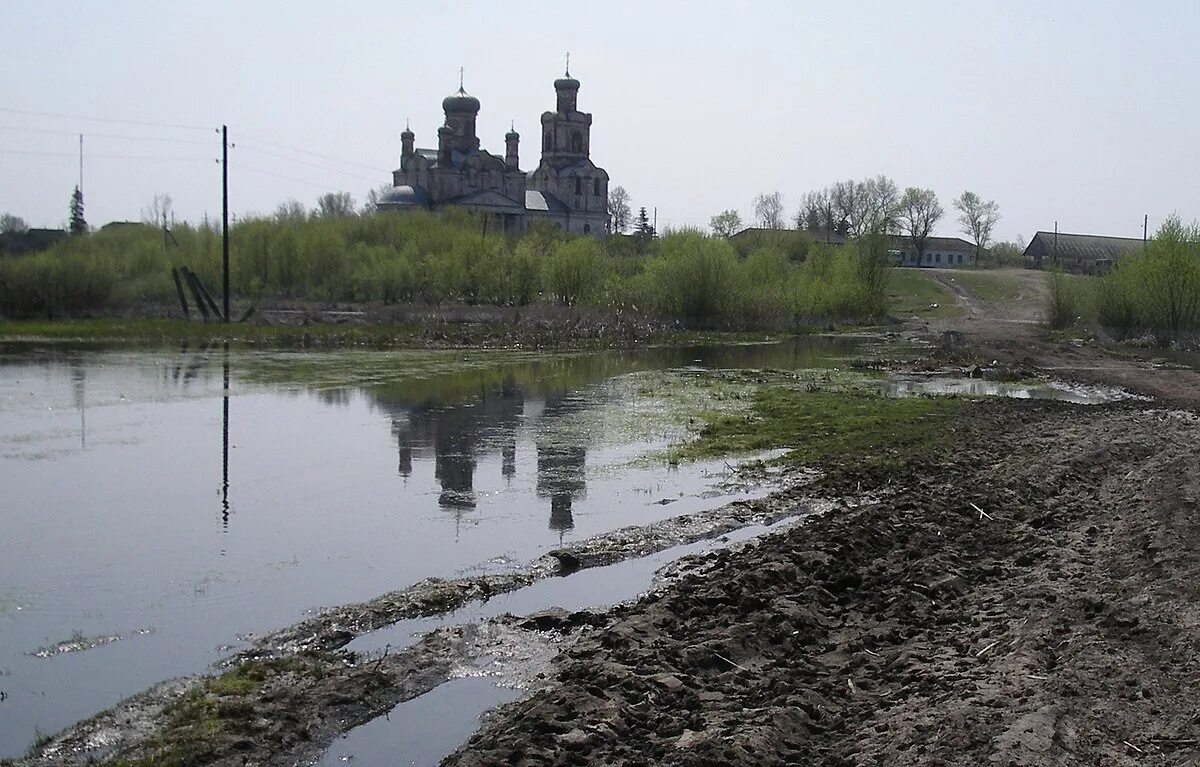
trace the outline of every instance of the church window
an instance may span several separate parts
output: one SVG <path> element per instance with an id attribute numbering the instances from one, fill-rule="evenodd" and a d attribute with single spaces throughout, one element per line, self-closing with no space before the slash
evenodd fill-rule
<path id="1" fill-rule="evenodd" d="M 549 151 L 552 146 L 552 135 L 550 132 L 546 132 L 544 140 L 544 150 Z"/>
<path id="2" fill-rule="evenodd" d="M 590 234 L 591 232 L 590 224 L 585 224 L 583 230 L 585 234 Z"/>
<path id="3" fill-rule="evenodd" d="M 576 176 L 575 183 L 575 195 L 582 195 L 582 179 Z"/>
<path id="4" fill-rule="evenodd" d="M 598 197 L 601 195 L 601 182 L 599 178 L 595 178 L 593 184 L 594 188 L 593 190 L 593 194 Z"/>
<path id="5" fill-rule="evenodd" d="M 578 132 L 573 132 L 571 142 L 571 151 L 577 153 L 581 153 L 583 150 L 582 135 Z"/>

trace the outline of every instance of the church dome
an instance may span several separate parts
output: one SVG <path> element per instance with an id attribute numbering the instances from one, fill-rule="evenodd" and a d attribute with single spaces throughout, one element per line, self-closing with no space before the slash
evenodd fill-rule
<path id="1" fill-rule="evenodd" d="M 556 90 L 578 90 L 580 86 L 580 82 L 576 79 L 572 77 L 568 72 L 565 76 L 554 81 L 554 86 Z"/>
<path id="2" fill-rule="evenodd" d="M 477 113 L 480 109 L 480 103 L 478 99 L 466 93 L 464 89 L 460 86 L 459 90 L 455 93 L 447 97 L 443 101 L 443 110 L 448 113 L 451 112 L 462 112 Z"/>
<path id="3" fill-rule="evenodd" d="M 393 188 L 381 197 L 378 204 L 382 208 L 394 208 L 427 207 L 429 203 L 429 198 L 425 190 L 418 186 L 401 185 Z"/>

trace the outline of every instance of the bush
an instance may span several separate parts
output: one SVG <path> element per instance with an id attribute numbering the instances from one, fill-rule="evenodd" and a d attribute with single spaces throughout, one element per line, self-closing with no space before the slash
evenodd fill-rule
<path id="1" fill-rule="evenodd" d="M 1064 328 L 1074 325 L 1079 318 L 1080 300 L 1078 288 L 1058 269 L 1050 269 L 1046 275 L 1048 290 L 1046 305 L 1046 321 L 1053 328 Z"/>
<path id="2" fill-rule="evenodd" d="M 560 244 L 546 260 L 542 277 L 545 290 L 555 302 L 569 306 L 596 301 L 600 296 L 600 289 L 604 283 L 605 265 L 601 256 L 601 249 L 598 242 L 590 238 L 580 238 Z"/>
<path id="3" fill-rule="evenodd" d="M 1172 216 L 1166 220 L 1142 253 L 1125 256 L 1111 272 L 1100 279 L 1097 289 L 1097 316 L 1101 325 L 1120 332 L 1151 331 L 1164 343 L 1186 332 L 1200 328 L 1200 225 L 1184 225 L 1178 217 Z"/>
<path id="4" fill-rule="evenodd" d="M 693 323 L 726 320 L 736 306 L 734 299 L 738 269 L 737 257 L 729 243 L 722 239 L 715 239 L 696 232 L 689 231 L 666 235 L 660 242 L 658 255 L 648 259 L 645 266 L 648 297 L 655 311 L 661 314 L 683 318 Z"/>

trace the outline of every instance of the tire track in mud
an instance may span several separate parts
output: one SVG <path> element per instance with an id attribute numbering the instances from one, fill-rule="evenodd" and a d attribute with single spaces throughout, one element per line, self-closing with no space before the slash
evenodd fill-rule
<path id="1" fill-rule="evenodd" d="M 1125 404 L 1083 409 L 1063 404 L 995 402 L 981 407 L 935 447 L 896 472 L 847 465 L 818 484 L 824 494 L 857 487 L 889 490 L 875 503 L 818 518 L 737 552 L 716 554 L 710 569 L 634 605 L 618 607 L 604 627 L 584 636 L 559 657 L 555 685 L 500 710 L 446 765 L 713 764 L 925 765 L 930 764 L 1195 764 L 1200 755 L 1195 734 L 1200 730 L 1200 523 L 1193 510 L 1200 495 L 1200 428 L 1194 415 Z"/>

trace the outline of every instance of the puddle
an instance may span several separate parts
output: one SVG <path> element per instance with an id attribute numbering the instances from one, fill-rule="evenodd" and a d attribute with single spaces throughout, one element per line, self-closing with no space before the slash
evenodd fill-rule
<path id="1" fill-rule="evenodd" d="M 1093 387 L 1049 381 L 1036 384 L 1004 382 L 958 377 L 926 376 L 891 376 L 880 384 L 880 390 L 888 396 L 897 397 L 928 395 L 952 395 L 978 397 L 1002 397 L 1025 399 L 1053 400 L 1085 405 L 1094 405 L 1130 399 L 1142 399 L 1136 395 L 1113 387 Z"/>
<path id="2" fill-rule="evenodd" d="M 335 741 L 319 764 L 323 767 L 343 767 L 350 764 L 359 767 L 435 767 L 448 754 L 468 739 L 479 726 L 480 718 L 492 708 L 517 699 L 521 695 L 518 691 L 497 686 L 487 678 L 469 677 L 449 681 L 427 693 L 397 706 L 385 717 L 381 717 L 351 730 L 346 736 Z"/>
<path id="3" fill-rule="evenodd" d="M 483 603 L 474 603 L 463 609 L 443 615 L 401 621 L 385 628 L 364 634 L 351 642 L 346 649 L 367 654 L 407 647 L 415 643 L 423 634 L 445 625 L 476 623 L 506 614 L 525 615 L 553 607 L 574 611 L 588 609 L 597 610 L 635 598 L 650 589 L 658 570 L 686 556 L 699 554 L 748 540 L 795 523 L 798 517 L 790 517 L 770 525 L 751 525 L 712 539 L 674 547 L 643 557 L 630 559 L 611 565 L 584 569 L 567 576 L 544 579 L 524 588 L 497 596 Z"/>
<path id="4" fill-rule="evenodd" d="M 539 673 L 549 675 L 551 653 L 504 647 L 520 639 L 507 638 L 494 654 L 461 664 L 453 673 L 454 679 L 417 698 L 396 707 L 388 715 L 356 728 L 332 745 L 319 764 L 329 767 L 350 762 L 369 765 L 420 764 L 435 765 L 476 731 L 480 716 L 497 704 L 518 699 Z M 696 555 L 743 542 L 796 523 L 799 517 L 790 517 L 769 525 L 750 525 L 717 538 L 668 549 L 649 556 L 580 571 L 569 576 L 544 580 L 522 589 L 447 615 L 404 621 L 357 638 L 346 648 L 368 655 L 408 647 L 429 631 L 448 625 L 485 625 L 484 621 L 507 614 L 522 616 L 557 607 L 571 612 L 587 609 L 599 610 L 637 597 L 653 587 L 660 571 L 669 579 L 671 567 L 687 556 Z M 435 720 L 436 733 L 415 744 L 413 735 Z"/>

